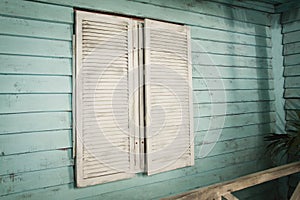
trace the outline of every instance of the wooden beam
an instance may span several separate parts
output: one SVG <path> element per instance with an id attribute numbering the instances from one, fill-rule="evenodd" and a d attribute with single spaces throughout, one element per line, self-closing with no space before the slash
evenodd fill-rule
<path id="1" fill-rule="evenodd" d="M 251 174 L 235 179 L 221 183 L 216 184 L 206 187 L 194 190 L 181 194 L 172 197 L 164 198 L 170 200 L 173 199 L 197 199 L 195 198 L 206 200 L 210 200 L 215 194 L 222 195 L 247 188 L 256 185 L 269 181 L 293 174 L 299 172 L 300 172 L 300 161 L 296 162 L 277 167 L 266 170 Z"/>
<path id="2" fill-rule="evenodd" d="M 227 193 L 227 194 L 222 195 L 225 199 L 230 200 L 240 200 L 231 193 Z"/>
<path id="3" fill-rule="evenodd" d="M 291 196 L 290 200 L 299 200 L 300 198 L 300 182 L 299 182 L 293 194 L 292 193 L 292 198 Z"/>

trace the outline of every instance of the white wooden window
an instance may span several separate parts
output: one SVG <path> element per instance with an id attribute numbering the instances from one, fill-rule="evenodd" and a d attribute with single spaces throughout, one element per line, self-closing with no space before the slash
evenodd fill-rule
<path id="1" fill-rule="evenodd" d="M 193 125 L 190 53 L 190 36 L 189 28 L 185 26 L 160 22 L 152 20 L 137 20 L 129 18 L 103 14 L 80 11 L 76 11 L 76 64 L 74 70 L 75 87 L 74 94 L 74 130 L 76 137 L 76 178 L 77 186 L 81 187 L 128 178 L 139 172 L 145 172 L 149 175 L 182 167 L 194 165 L 193 142 Z"/>

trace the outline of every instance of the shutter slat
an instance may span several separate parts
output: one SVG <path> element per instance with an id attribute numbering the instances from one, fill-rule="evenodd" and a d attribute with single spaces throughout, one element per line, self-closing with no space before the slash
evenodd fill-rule
<path id="1" fill-rule="evenodd" d="M 95 129 L 95 128 L 99 130 L 100 129 L 99 126 L 101 123 L 101 130 L 104 130 L 106 128 L 115 128 L 119 127 L 124 129 L 125 131 L 128 127 L 128 123 L 119 121 L 118 124 L 112 124 L 110 120 L 104 121 L 106 120 L 101 121 L 101 122 L 100 124 L 99 120 L 96 119 L 92 120 L 94 121 L 90 120 L 87 122 L 85 122 L 85 128 L 83 130 Z"/>
<path id="2" fill-rule="evenodd" d="M 173 40 L 179 41 L 175 43 L 179 44 L 186 43 L 187 41 L 186 42 L 186 37 L 184 35 L 181 37 L 176 34 L 176 35 L 165 34 L 164 32 L 155 32 L 154 30 L 153 34 L 154 33 L 152 36 L 153 39 L 158 40 L 170 40 L 172 41 L 173 38 Z M 186 49 L 183 50 L 187 51 Z M 152 39 L 151 43 L 153 41 Z"/>
<path id="3" fill-rule="evenodd" d="M 153 62 L 150 63 L 155 67 L 161 66 L 165 66 L 163 65 L 167 66 L 170 65 L 173 66 L 168 68 L 172 68 L 176 66 L 181 67 L 183 67 L 181 66 L 185 64 L 188 62 L 183 60 L 179 61 L 175 61 L 171 59 L 168 60 L 164 58 L 160 58 L 162 59 L 153 59 Z M 167 64 L 168 64 L 168 65 L 164 65 Z"/>
<path id="4" fill-rule="evenodd" d="M 113 170 L 115 169 L 108 168 L 107 171 L 96 172 L 94 173 L 92 172 L 87 174 L 87 177 L 92 178 L 96 178 L 100 176 L 104 176 L 107 177 L 109 175 L 116 175 L 121 176 L 122 172 L 115 171 L 115 173 L 112 172 L 114 172 Z M 110 182 L 108 181 L 110 180 L 106 181 L 106 182 Z"/>
<path id="5" fill-rule="evenodd" d="M 119 104 L 114 103 L 116 102 L 110 103 L 112 102 L 105 104 L 98 102 L 94 102 L 99 100 L 102 98 L 88 98 L 85 100 L 87 103 L 87 106 L 82 110 L 90 110 L 94 107 L 98 109 L 105 110 L 103 111 L 108 110 L 113 110 L 120 109 L 120 110 L 124 109 L 128 109 L 128 105 L 124 103 L 122 104 L 117 103 Z M 113 106 L 115 108 L 112 108 L 112 104 Z M 90 104 L 88 104 L 88 102 L 90 102 Z M 89 99 L 90 101 L 88 101 Z"/>
<path id="6" fill-rule="evenodd" d="M 101 127 L 101 130 L 99 130 L 99 128 L 98 124 L 96 125 L 92 125 L 91 124 L 90 129 L 84 129 L 84 131 L 85 131 L 87 135 L 94 135 L 95 137 L 100 134 L 98 133 L 101 132 L 102 132 L 106 134 L 114 134 L 116 132 L 120 132 L 120 130 L 126 130 L 128 127 L 125 125 L 121 124 L 120 126 L 116 127 L 117 126 L 113 127 Z M 92 128 L 95 130 L 90 130 Z"/>
<path id="7" fill-rule="evenodd" d="M 175 38 L 176 40 L 179 39 L 184 40 L 186 43 L 186 34 L 182 33 L 184 34 L 180 34 L 180 32 L 177 32 L 177 34 L 175 34 L 172 32 L 166 31 L 166 29 L 161 29 L 160 27 L 157 31 L 156 29 L 151 30 L 153 34 L 153 37 L 158 37 L 156 36 L 164 37 Z"/>
<path id="8" fill-rule="evenodd" d="M 120 173 L 120 171 L 112 169 L 112 167 L 107 166 L 101 163 L 102 162 L 98 160 L 94 160 L 92 161 L 88 161 L 88 165 L 86 165 L 84 169 L 88 170 L 90 172 L 87 174 L 108 174 L 112 173 L 111 170 L 115 171 L 115 173 Z M 124 170 L 128 170 L 127 166 L 129 165 L 125 162 L 123 162 L 117 161 L 121 158 L 115 158 L 114 163 L 120 165 L 124 167 Z M 98 165 L 102 166 L 101 167 L 101 170 L 99 170 L 99 166 Z"/>
<path id="9" fill-rule="evenodd" d="M 114 105 L 114 108 L 107 108 L 107 105 L 106 107 L 101 105 L 102 106 L 91 106 L 85 109 L 82 110 L 86 113 L 92 113 L 92 112 L 96 114 L 102 114 L 111 113 L 115 111 L 117 109 L 118 111 L 122 111 L 123 112 L 119 112 L 117 116 L 127 115 L 127 113 L 128 107 L 115 107 Z M 96 111 L 98 112 L 93 111 L 96 109 L 97 110 L 102 110 L 100 111 Z"/>
<path id="10" fill-rule="evenodd" d="M 85 25 L 87 26 L 83 26 L 83 27 L 86 31 L 87 32 L 83 33 L 83 37 L 87 36 L 85 35 L 90 35 L 92 33 L 96 33 L 103 34 L 107 37 L 114 37 L 115 35 L 119 35 L 125 37 L 123 38 L 127 39 L 127 30 L 125 29 L 117 30 L 117 29 L 105 27 L 106 28 L 98 28 L 95 26 Z"/>
<path id="11" fill-rule="evenodd" d="M 100 28 L 115 28 L 119 30 L 123 30 L 121 29 L 127 30 L 127 24 L 126 26 L 127 20 L 123 23 L 110 23 L 110 21 L 108 20 L 103 20 L 99 18 L 98 18 L 94 21 L 90 19 L 88 20 L 83 20 L 82 25 L 83 23 L 83 26 L 87 25 L 91 25 L 88 27 L 96 26 Z M 102 15 L 101 17 L 103 17 Z"/>
<path id="12" fill-rule="evenodd" d="M 147 126 L 146 130 L 147 144 L 147 172 L 149 175 L 187 166 L 191 166 L 194 162 L 193 131 L 193 127 L 191 75 L 190 37 L 189 28 L 184 26 L 155 21 L 146 19 L 145 22 L 145 60 L 146 98 L 146 117 L 146 122 Z"/>
<path id="13" fill-rule="evenodd" d="M 121 136 L 117 134 L 114 135 L 114 134 L 116 131 L 115 132 L 111 132 L 108 134 L 107 135 L 106 139 L 107 137 L 110 140 L 114 140 L 115 142 L 119 141 L 123 140 L 122 141 L 128 137 L 125 135 Z M 88 137 L 84 140 L 88 142 L 89 141 L 93 143 L 98 143 L 100 140 L 101 142 L 105 140 L 102 138 L 97 138 L 97 135 L 92 137 Z M 94 134 L 88 134 L 91 136 Z"/>
<path id="14" fill-rule="evenodd" d="M 187 55 L 174 53 L 175 52 L 163 52 L 162 50 L 158 50 L 157 53 L 154 49 L 152 54 L 151 52 L 151 56 L 154 61 L 157 59 L 161 59 L 161 60 L 165 59 L 163 60 L 168 61 L 171 59 L 175 59 L 183 63 L 186 63 L 187 59 Z M 185 54 L 187 53 L 185 52 L 184 52 Z M 183 67 L 182 69 L 184 69 Z"/>
<path id="15" fill-rule="evenodd" d="M 90 73 L 95 73 L 99 74 L 98 69 L 98 68 L 104 66 L 102 67 L 106 67 L 110 70 L 107 72 L 103 72 L 103 74 L 108 74 L 106 75 L 113 74 L 122 74 L 124 76 L 127 70 L 126 64 L 127 65 L 129 64 L 125 63 L 119 63 L 121 64 L 114 63 L 94 62 L 86 62 L 85 61 L 86 69 L 81 72 L 85 74 Z"/>
<path id="16" fill-rule="evenodd" d="M 176 41 L 176 43 L 173 42 L 175 38 L 171 37 L 167 39 L 165 38 L 161 38 L 160 34 L 159 36 L 155 36 L 151 37 L 151 45 L 157 50 L 164 50 L 159 48 L 162 47 L 172 47 L 180 49 L 181 47 L 183 50 L 187 49 L 185 48 L 187 43 L 180 40 L 175 39 Z"/>
<path id="17" fill-rule="evenodd" d="M 90 44 L 88 45 L 83 47 L 84 52 L 86 52 L 83 55 L 83 62 L 87 62 L 85 61 L 88 60 L 88 62 L 96 62 L 104 63 L 117 64 L 126 62 L 128 58 L 125 55 L 124 57 L 125 52 L 126 54 L 125 47 L 114 45 L 112 44 L 108 46 L 103 44 Z M 99 56 L 102 56 L 102 59 L 100 60 L 99 61 Z M 106 55 L 106 57 L 104 57 L 101 55 Z M 101 51 L 100 49 L 101 47 Z"/>
<path id="18" fill-rule="evenodd" d="M 112 16 L 81 11 L 76 11 L 76 87 L 76 149 L 76 169 L 77 185 L 80 187 L 102 183 L 127 178 L 132 176 L 131 167 L 133 161 L 131 157 L 131 145 L 132 141 L 129 134 L 131 129 L 129 115 L 130 111 L 129 102 L 129 98 L 130 90 L 129 86 L 130 78 L 128 74 L 130 70 L 130 53 L 132 49 L 131 38 L 132 20 L 128 18 Z"/>
<path id="19" fill-rule="evenodd" d="M 100 159 L 107 158 L 107 160 L 111 161 L 111 159 L 115 156 L 119 154 L 111 154 L 111 152 L 110 151 L 102 152 L 104 151 L 99 152 L 99 146 L 101 145 L 102 148 L 110 148 L 113 146 L 118 146 L 118 148 L 126 150 L 126 147 L 129 145 L 124 145 L 124 140 L 112 140 L 114 141 L 110 140 L 105 142 L 98 141 L 100 142 L 95 142 L 93 143 L 85 140 L 84 143 L 87 145 L 89 145 L 89 151 L 92 151 L 95 156 L 100 157 L 102 158 Z M 127 166 L 128 164 L 129 163 L 125 160 L 121 158 L 123 156 L 118 156 L 122 159 L 119 159 L 125 162 L 127 162 Z M 109 163 L 106 164 L 110 164 L 110 161 Z"/>
<path id="20" fill-rule="evenodd" d="M 122 91 L 124 91 L 126 88 L 126 86 L 121 84 L 121 87 L 119 83 L 111 84 L 112 83 L 98 85 L 86 83 L 87 84 L 82 85 L 84 86 L 84 89 L 90 89 L 92 90 L 99 89 L 101 85 L 101 89 L 103 87 L 105 87 L 105 90 L 115 90 L 113 89 L 117 88 Z"/>
<path id="21" fill-rule="evenodd" d="M 112 81 L 114 82 L 119 80 L 120 78 L 120 76 L 125 76 L 121 74 L 117 75 L 110 75 L 102 74 L 104 75 L 100 74 L 90 74 L 86 73 L 85 75 L 86 79 L 84 79 L 88 82 L 90 80 L 96 79 L 100 81 L 101 82 L 112 82 Z M 127 77 L 122 77 L 122 82 L 123 80 L 127 82 Z"/>
<path id="22" fill-rule="evenodd" d="M 117 91 L 113 91 L 105 90 L 95 89 L 97 90 L 90 91 L 83 94 L 83 97 L 87 99 L 87 100 L 90 99 L 95 99 L 99 98 L 108 97 L 106 96 L 111 97 L 113 95 L 120 97 L 128 97 L 128 95 L 126 94 L 118 94 Z M 94 105 L 97 105 L 98 102 L 94 102 Z"/>
<path id="23" fill-rule="evenodd" d="M 112 45 L 106 45 L 99 43 L 98 44 L 96 43 L 86 44 L 83 46 L 85 51 L 89 52 L 91 51 L 95 52 L 107 50 L 109 51 L 114 50 L 118 50 L 123 51 L 123 49 L 125 53 L 126 47 L 126 46 L 119 45 L 116 41 L 116 43 L 115 45 L 112 41 L 111 44 Z M 100 50 L 94 47 L 101 47 L 102 49 Z"/>

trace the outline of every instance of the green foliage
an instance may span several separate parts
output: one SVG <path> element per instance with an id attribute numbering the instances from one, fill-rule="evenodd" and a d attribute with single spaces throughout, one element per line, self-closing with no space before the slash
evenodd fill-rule
<path id="1" fill-rule="evenodd" d="M 274 133 L 267 136 L 265 136 L 265 141 L 268 141 L 269 143 L 267 147 L 267 152 L 270 153 L 272 159 L 273 159 L 277 156 L 281 155 L 281 158 L 288 154 L 292 155 L 297 156 L 300 154 L 300 112 L 296 112 L 297 116 L 297 118 L 289 122 L 288 123 L 289 127 L 293 127 L 289 130 L 288 130 L 286 134 L 274 134 Z"/>

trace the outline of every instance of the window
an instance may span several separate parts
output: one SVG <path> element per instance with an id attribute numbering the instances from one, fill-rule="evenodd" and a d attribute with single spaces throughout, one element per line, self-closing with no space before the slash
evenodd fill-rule
<path id="1" fill-rule="evenodd" d="M 132 177 L 135 173 L 144 172 L 150 175 L 194 164 L 193 125 L 193 114 L 191 81 L 190 48 L 190 32 L 188 27 L 184 26 L 146 19 L 140 20 L 130 18 L 80 11 L 76 11 L 76 56 L 74 101 L 75 105 L 74 118 L 74 129 L 76 133 L 76 182 L 79 187 L 113 181 Z"/>

